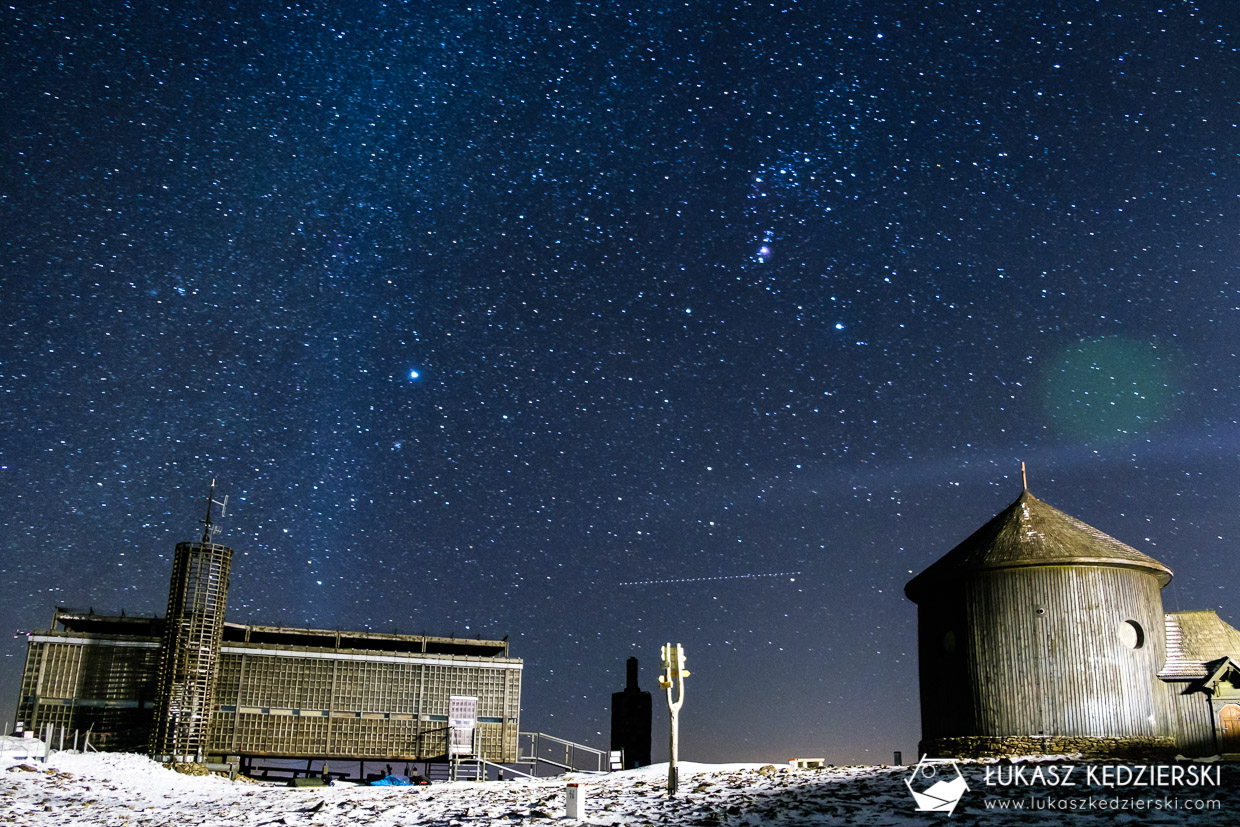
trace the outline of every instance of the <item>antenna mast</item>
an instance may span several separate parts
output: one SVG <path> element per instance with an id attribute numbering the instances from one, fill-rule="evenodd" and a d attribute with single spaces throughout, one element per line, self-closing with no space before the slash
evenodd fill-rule
<path id="1" fill-rule="evenodd" d="M 212 538 L 221 528 L 212 522 L 212 506 L 219 506 L 220 510 L 219 515 L 222 519 L 225 515 L 228 498 L 226 494 L 221 502 L 214 499 L 216 483 L 215 479 L 212 480 L 208 497 L 205 518 L 200 521 L 205 527 L 202 543 L 207 544 L 212 543 Z"/>
<path id="2" fill-rule="evenodd" d="M 1022 478 L 1022 482 L 1023 490 L 1028 491 L 1027 477 L 1026 470 L 1026 465 L 1023 460 L 1021 463 Z"/>

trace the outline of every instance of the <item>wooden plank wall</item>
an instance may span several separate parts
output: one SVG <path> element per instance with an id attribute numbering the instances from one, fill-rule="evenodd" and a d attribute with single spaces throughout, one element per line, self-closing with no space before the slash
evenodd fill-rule
<path id="1" fill-rule="evenodd" d="M 1023 735 L 1129 737 L 1172 735 L 1175 727 L 1169 697 L 1156 674 L 1166 654 L 1162 604 L 1156 578 L 1140 569 L 1080 565 L 1028 567 L 976 573 L 919 607 L 919 649 L 922 684 L 923 738 L 970 735 Z M 1127 621 L 1139 623 L 1142 639 L 1139 649 L 1129 646 L 1135 629 Z"/>

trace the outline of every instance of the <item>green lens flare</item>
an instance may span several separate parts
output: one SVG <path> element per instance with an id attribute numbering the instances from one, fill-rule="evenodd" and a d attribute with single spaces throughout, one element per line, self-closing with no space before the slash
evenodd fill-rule
<path id="1" fill-rule="evenodd" d="M 1169 349 L 1156 344 L 1117 337 L 1084 340 L 1066 349 L 1051 365 L 1044 379 L 1044 402 L 1047 415 L 1055 429 L 1072 437 L 1092 442 L 1113 442 L 1150 433 L 1174 413 L 1174 399 L 1177 394 L 1171 383 L 1177 361 Z"/>

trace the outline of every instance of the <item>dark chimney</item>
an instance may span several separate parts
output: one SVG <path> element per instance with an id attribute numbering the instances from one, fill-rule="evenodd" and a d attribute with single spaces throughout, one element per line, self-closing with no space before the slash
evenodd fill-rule
<path id="1" fill-rule="evenodd" d="M 651 761 L 652 702 L 650 693 L 639 689 L 638 682 L 638 658 L 629 656 L 626 663 L 626 687 L 624 691 L 613 693 L 611 715 L 611 751 L 623 750 L 623 769 L 630 769 L 649 765 Z"/>

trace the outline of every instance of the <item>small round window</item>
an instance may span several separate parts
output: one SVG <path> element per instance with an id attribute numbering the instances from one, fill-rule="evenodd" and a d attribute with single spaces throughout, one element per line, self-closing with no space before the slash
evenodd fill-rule
<path id="1" fill-rule="evenodd" d="M 1121 642 L 1129 648 L 1134 650 L 1142 648 L 1145 642 L 1145 634 L 1143 629 L 1139 623 L 1134 620 L 1127 620 L 1120 625 L 1119 633 Z"/>

